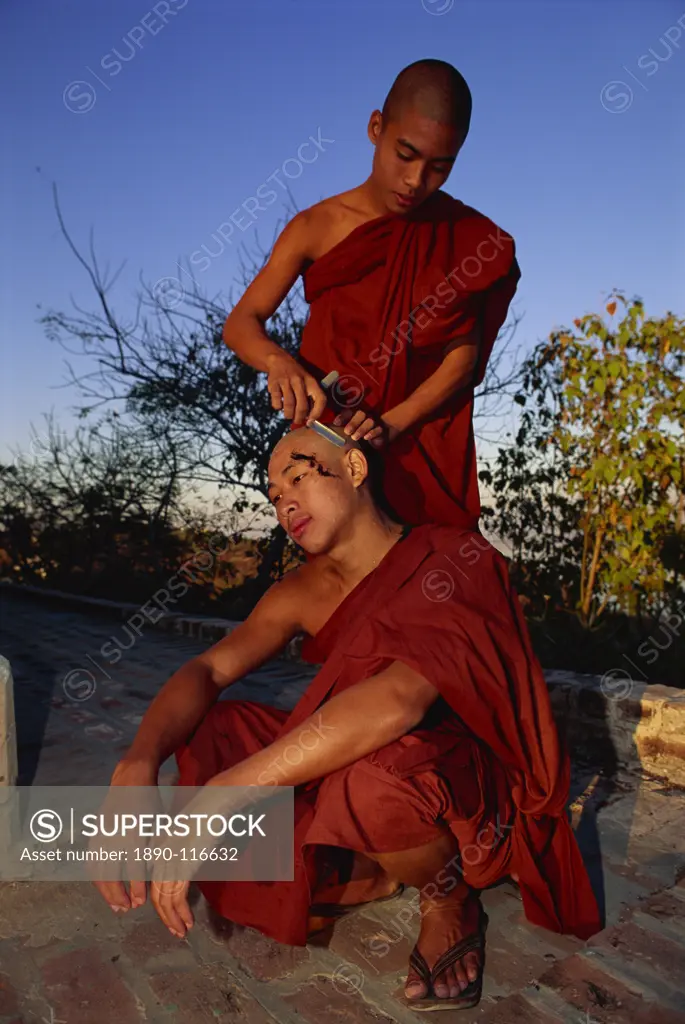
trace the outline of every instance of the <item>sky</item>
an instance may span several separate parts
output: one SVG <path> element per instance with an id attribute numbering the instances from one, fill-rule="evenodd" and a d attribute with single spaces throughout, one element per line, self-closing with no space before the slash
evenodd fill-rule
<path id="1" fill-rule="evenodd" d="M 3 60 L 0 70 L 0 114 L 5 144 L 0 159 L 2 385 L 0 396 L 0 458 L 29 442 L 31 425 L 42 427 L 42 414 L 53 411 L 62 427 L 70 427 L 78 395 L 65 385 L 64 352 L 37 321 L 43 310 L 70 311 L 72 299 L 87 308 L 94 304 L 89 283 L 58 231 L 51 188 L 56 183 L 66 224 L 78 245 L 87 247 L 92 229 L 99 258 L 113 268 L 127 262 L 113 293 L 115 309 L 130 311 L 139 276 L 168 290 L 191 259 L 199 284 L 211 294 L 230 295 L 239 272 L 239 243 L 269 245 L 287 210 L 287 184 L 299 209 L 360 183 L 369 174 L 371 153 L 365 126 L 402 66 L 425 56 L 449 60 L 463 72 L 475 96 L 471 133 L 445 188 L 513 233 L 523 274 L 514 309 L 522 319 L 516 340 L 526 348 L 585 312 L 600 311 L 613 287 L 644 299 L 648 314 L 684 313 L 685 0 L 578 0 L 568 3 L 551 0 L 324 0 L 116 0 L 1 0 Z M 248 216 L 242 204 L 261 188 L 270 205 Z M 225 242 L 212 238 L 223 223 Z"/>

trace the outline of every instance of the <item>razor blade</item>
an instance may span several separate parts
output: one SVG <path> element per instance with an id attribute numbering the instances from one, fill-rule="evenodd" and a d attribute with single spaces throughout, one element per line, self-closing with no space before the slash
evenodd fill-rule
<path id="1" fill-rule="evenodd" d="M 334 429 L 316 420 L 310 424 L 309 428 L 321 436 L 325 438 L 334 444 L 339 447 L 345 447 L 347 442 L 344 438 L 338 435 Z"/>
<path id="2" fill-rule="evenodd" d="M 315 419 L 310 425 L 310 429 L 339 447 L 345 447 L 347 442 L 345 438 L 341 437 L 330 427 Z M 320 383 L 322 389 L 327 390 L 336 383 L 340 375 L 338 371 L 333 370 L 322 379 Z"/>

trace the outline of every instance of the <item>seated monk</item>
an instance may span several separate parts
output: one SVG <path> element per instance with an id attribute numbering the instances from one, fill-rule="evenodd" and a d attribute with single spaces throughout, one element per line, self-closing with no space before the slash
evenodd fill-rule
<path id="1" fill-rule="evenodd" d="M 199 882 L 203 894 L 218 914 L 288 944 L 305 944 L 313 929 L 350 907 L 412 885 L 420 890 L 421 929 L 410 962 L 405 998 L 418 1009 L 475 1005 L 480 999 L 485 921 L 478 892 L 509 876 L 517 879 L 528 920 L 550 929 L 586 938 L 600 928 L 597 906 L 565 810 L 569 792 L 569 765 L 558 739 L 546 687 L 503 557 L 478 533 L 456 526 L 405 527 L 385 514 L 371 467 L 379 454 L 349 439 L 344 450 L 305 427 L 288 433 L 274 449 L 269 466 L 270 494 L 281 526 L 312 558 L 272 586 L 242 625 L 173 675 L 147 710 L 130 751 L 114 771 L 113 785 L 156 785 L 160 765 L 175 751 L 182 786 L 287 786 L 295 788 L 295 873 L 293 882 Z M 291 714 L 255 702 L 217 701 L 222 690 L 279 653 L 296 634 L 313 636 L 324 664 Z M 166 893 L 152 886 L 154 905 L 171 932 L 182 937 L 193 922 L 185 882 Z M 97 884 L 114 909 L 127 909 L 146 900 L 145 882 L 131 882 L 130 898 L 122 882 Z"/>
<path id="2" fill-rule="evenodd" d="M 366 182 L 296 214 L 281 233 L 268 260 L 225 321 L 224 340 L 243 362 L 267 374 L 272 404 L 297 426 L 320 419 L 343 423 L 349 436 L 386 447 L 385 493 L 391 506 L 410 524 L 463 525 L 465 511 L 475 530 L 480 508 L 472 418 L 474 390 L 482 381 L 497 334 L 504 322 L 520 276 L 513 239 L 485 216 L 441 190 L 465 141 L 470 123 L 472 102 L 469 87 L 457 69 L 440 60 L 420 60 L 404 69 L 396 79 L 381 109 L 371 113 L 367 134 L 374 148 L 372 171 Z M 264 326 L 301 275 L 309 311 L 297 359 L 269 338 Z M 341 375 L 327 396 L 319 384 L 334 369 Z"/>

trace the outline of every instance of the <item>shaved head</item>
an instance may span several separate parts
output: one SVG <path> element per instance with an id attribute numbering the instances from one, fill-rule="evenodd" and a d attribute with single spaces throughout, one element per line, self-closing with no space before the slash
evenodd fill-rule
<path id="1" fill-rule="evenodd" d="M 326 424 L 330 429 L 347 442 L 345 448 L 339 447 L 317 433 L 308 427 L 298 427 L 287 432 L 277 443 L 272 452 L 272 457 L 285 446 L 289 449 L 295 446 L 301 446 L 302 442 L 306 441 L 309 448 L 313 446 L 315 451 L 325 453 L 330 458 L 336 456 L 340 458 L 348 451 L 353 449 L 362 450 L 359 442 L 351 440 L 349 436 L 344 434 L 344 428 Z"/>
<path id="2" fill-rule="evenodd" d="M 351 441 L 342 429 L 331 428 L 347 442 L 342 448 L 305 426 L 288 432 L 275 446 L 269 462 L 269 497 L 276 510 L 279 521 L 294 541 L 312 553 L 328 550 L 335 539 L 345 532 L 364 508 L 374 516 L 398 522 L 397 516 L 388 508 L 382 493 L 382 463 L 379 453 L 363 442 Z"/>
<path id="3" fill-rule="evenodd" d="M 270 458 L 270 469 L 273 465 L 278 468 L 300 461 L 315 461 L 320 473 L 323 468 L 334 469 L 339 466 L 346 454 L 352 450 L 363 451 L 358 441 L 353 441 L 345 434 L 343 428 L 331 427 L 329 428 L 346 441 L 345 447 L 339 447 L 308 427 L 301 427 L 290 430 L 275 445 Z"/>
<path id="4" fill-rule="evenodd" d="M 357 451 L 363 453 L 367 466 L 366 481 L 375 502 L 388 512 L 382 492 L 382 475 L 383 469 L 382 458 L 378 452 L 365 443 L 353 440 L 345 434 L 343 427 L 334 427 L 328 423 L 329 428 L 346 442 L 344 447 L 337 446 L 308 427 L 300 427 L 287 432 L 277 443 L 272 452 L 270 464 L 278 467 L 300 462 L 311 463 L 316 466 L 319 475 L 337 471 L 349 451 Z"/>
<path id="5" fill-rule="evenodd" d="M 403 69 L 396 78 L 385 101 L 382 111 L 384 125 L 398 121 L 410 109 L 424 117 L 441 124 L 449 125 L 458 131 L 463 142 L 469 130 L 472 106 L 471 92 L 465 80 L 458 70 L 449 63 L 435 59 L 424 59 L 413 63 Z"/>

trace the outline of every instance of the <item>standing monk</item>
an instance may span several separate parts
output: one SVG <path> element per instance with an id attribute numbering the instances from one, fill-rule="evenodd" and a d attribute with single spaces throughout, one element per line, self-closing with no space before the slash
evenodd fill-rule
<path id="1" fill-rule="evenodd" d="M 333 369 L 342 375 L 332 392 L 337 420 L 351 437 L 387 447 L 384 489 L 390 506 L 409 524 L 430 522 L 476 528 L 480 512 L 472 418 L 474 389 L 483 379 L 487 362 L 520 277 L 512 238 L 481 214 L 441 191 L 466 137 L 471 117 L 471 92 L 461 74 L 448 63 L 430 59 L 411 64 L 398 75 L 382 108 L 371 115 L 367 132 L 375 150 L 370 178 L 359 186 L 321 202 L 295 216 L 280 235 L 269 260 L 227 318 L 223 340 L 247 364 L 266 373 L 273 406 L 296 424 L 322 418 L 327 399 L 318 382 Z M 310 311 L 297 360 L 268 338 L 264 327 L 301 274 Z"/>

